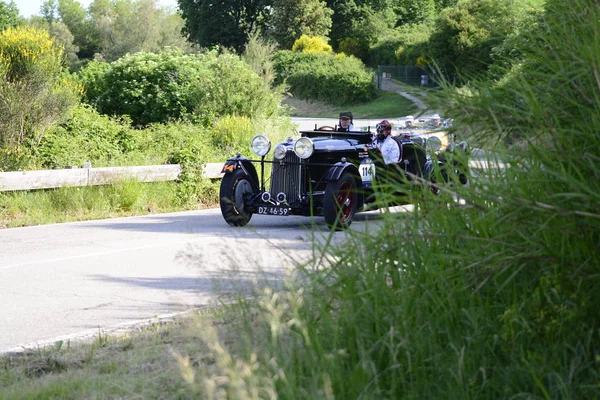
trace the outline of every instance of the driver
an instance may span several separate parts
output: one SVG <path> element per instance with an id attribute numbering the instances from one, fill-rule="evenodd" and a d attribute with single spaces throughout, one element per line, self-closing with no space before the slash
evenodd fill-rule
<path id="1" fill-rule="evenodd" d="M 341 132 L 352 131 L 354 130 L 353 120 L 353 116 L 351 112 L 349 111 L 344 111 L 339 114 L 339 122 L 337 130 Z"/>
<path id="2" fill-rule="evenodd" d="M 414 121 L 414 116 L 410 115 L 405 117 L 405 127 L 410 129 L 415 128 L 416 128 Z"/>

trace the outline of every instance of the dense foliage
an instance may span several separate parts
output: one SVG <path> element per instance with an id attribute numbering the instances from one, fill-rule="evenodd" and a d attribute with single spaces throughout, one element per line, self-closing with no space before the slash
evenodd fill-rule
<path id="1" fill-rule="evenodd" d="M 116 1 L 94 0 L 86 10 L 77 0 L 45 0 L 42 9 L 42 17 L 33 17 L 30 22 L 48 29 L 56 40 L 63 45 L 73 72 L 92 58 L 113 62 L 128 53 L 143 52 L 157 52 L 170 45 L 191 53 L 196 45 L 202 48 L 226 48 L 242 54 L 252 34 L 259 35 L 265 40 L 273 40 L 280 50 L 288 50 L 302 35 L 322 37 L 334 51 L 355 56 L 371 67 L 381 64 L 439 67 L 446 76 L 461 84 L 482 73 L 492 72 L 494 78 L 499 78 L 496 65 L 504 63 L 508 54 L 513 58 L 519 36 L 535 22 L 536 14 L 543 10 L 544 0 L 379 0 L 375 1 L 359 0 L 271 0 L 227 2 L 179 0 L 181 14 L 160 8 L 154 0 Z"/>
<path id="2" fill-rule="evenodd" d="M 175 50 L 158 54 L 142 52 L 126 56 L 110 65 L 93 63 L 81 72 L 86 92 L 86 101 L 95 106 L 102 113 L 110 115 L 129 115 L 134 125 L 144 125 L 155 122 L 166 122 L 183 118 L 208 122 L 219 116 L 229 114 L 250 116 L 259 115 L 273 115 L 278 112 L 279 99 L 262 78 L 237 56 L 230 54 L 219 54 L 213 52 L 191 55 L 187 55 Z"/>
<path id="3" fill-rule="evenodd" d="M 331 28 L 331 17 L 333 13 L 332 9 L 327 8 L 325 2 L 320 0 L 278 0 L 273 3 L 273 15 L 270 30 L 270 34 L 277 42 L 282 49 L 290 49 L 295 41 L 299 38 L 304 35 L 311 37 L 327 37 Z"/>
<path id="4" fill-rule="evenodd" d="M 15 27 L 19 25 L 23 22 L 19 15 L 19 11 L 13 1 L 8 2 L 0 0 L 0 31 L 8 27 Z"/>
<path id="5" fill-rule="evenodd" d="M 518 32 L 531 23 L 533 14 L 536 9 L 531 7 L 529 0 L 513 0 L 499 2 L 495 0 L 462 0 L 454 7 L 445 9 L 436 21 L 436 26 L 429 40 L 427 57 L 432 60 L 445 72 L 448 77 L 455 78 L 470 79 L 485 72 L 492 63 L 492 50 L 502 44 L 513 32 Z"/>
<path id="6" fill-rule="evenodd" d="M 366 70 L 361 61 L 351 56 L 329 54 L 325 53 L 311 53 L 288 51 L 279 51 L 274 56 L 275 70 L 279 80 L 284 81 L 290 86 L 290 91 L 296 96 L 302 99 L 320 100 L 332 104 L 348 104 L 362 102 L 366 102 L 375 98 L 377 94 L 374 84 L 373 73 Z"/>
<path id="7" fill-rule="evenodd" d="M 241 51 L 251 32 L 263 29 L 266 24 L 269 13 L 269 7 L 273 4 L 271 0 L 236 1 L 222 0 L 218 1 L 208 0 L 178 0 L 181 14 L 185 21 L 184 30 L 188 36 L 189 40 L 203 47 L 207 48 L 219 45 Z"/>

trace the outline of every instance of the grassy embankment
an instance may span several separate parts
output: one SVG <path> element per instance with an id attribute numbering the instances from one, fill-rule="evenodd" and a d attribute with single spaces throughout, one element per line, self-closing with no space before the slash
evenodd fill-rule
<path id="1" fill-rule="evenodd" d="M 312 102 L 301 100 L 291 97 L 285 98 L 284 103 L 292 108 L 291 115 L 297 117 L 332 118 L 337 118 L 342 111 L 352 111 L 355 118 L 361 118 L 370 119 L 399 117 L 413 113 L 415 108 L 411 101 L 394 92 L 382 92 L 380 96 L 372 102 L 350 106 L 334 106 L 319 102 Z"/>

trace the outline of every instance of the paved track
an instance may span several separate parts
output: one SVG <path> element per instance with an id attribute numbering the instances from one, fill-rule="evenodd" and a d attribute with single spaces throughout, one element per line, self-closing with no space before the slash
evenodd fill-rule
<path id="1" fill-rule="evenodd" d="M 329 233 L 321 217 L 313 228 L 308 227 L 311 218 L 255 216 L 246 228 L 231 228 L 224 222 L 218 209 L 197 211 L 0 230 L 0 352 L 11 351 L 87 334 L 96 334 L 101 330 L 134 323 L 211 304 L 237 287 L 248 287 L 256 280 L 267 280 L 269 285 L 279 283 L 298 260 L 308 259 L 312 253 L 311 236 L 323 237 Z M 368 218 L 377 217 L 377 212 L 358 214 L 352 229 L 364 229 Z M 345 232 L 334 233 L 335 241 L 344 240 Z"/>

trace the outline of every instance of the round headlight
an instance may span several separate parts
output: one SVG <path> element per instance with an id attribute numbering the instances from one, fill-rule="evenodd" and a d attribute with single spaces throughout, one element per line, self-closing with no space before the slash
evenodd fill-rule
<path id="1" fill-rule="evenodd" d="M 434 152 L 440 150 L 442 146 L 442 142 L 440 138 L 436 136 L 432 136 L 427 139 L 426 145 L 428 150 Z"/>
<path id="2" fill-rule="evenodd" d="M 275 147 L 274 154 L 275 159 L 280 160 L 284 159 L 286 155 L 287 151 L 287 150 L 286 146 L 282 144 L 279 144 Z"/>
<path id="3" fill-rule="evenodd" d="M 297 140 L 294 145 L 294 151 L 299 158 L 304 159 L 308 158 L 312 155 L 314 151 L 314 147 L 313 142 L 308 138 L 304 137 Z"/>
<path id="4" fill-rule="evenodd" d="M 252 140 L 251 144 L 251 148 L 254 153 L 258 156 L 262 157 L 266 155 L 269 151 L 271 146 L 271 142 L 266 136 L 262 135 L 256 135 Z"/>

